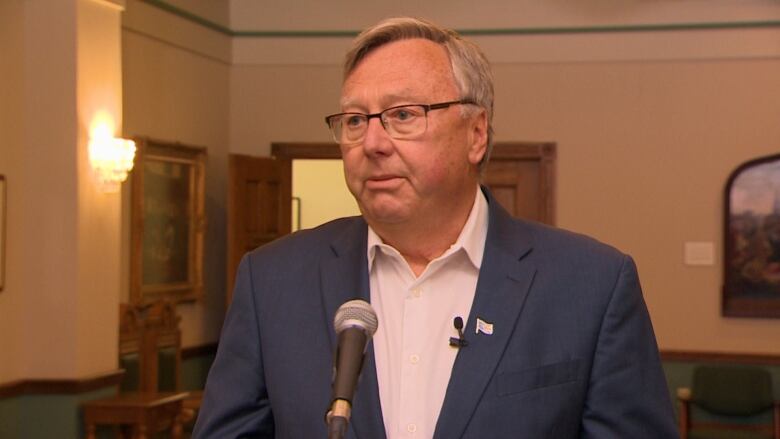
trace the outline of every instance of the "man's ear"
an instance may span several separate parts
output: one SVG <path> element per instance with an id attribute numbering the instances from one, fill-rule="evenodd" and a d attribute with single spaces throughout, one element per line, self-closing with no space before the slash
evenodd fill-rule
<path id="1" fill-rule="evenodd" d="M 468 156 L 470 163 L 475 165 L 479 164 L 486 153 L 487 149 L 488 134 L 488 129 L 487 114 L 486 110 L 480 108 L 478 113 L 470 117 L 469 132 L 470 143 Z"/>

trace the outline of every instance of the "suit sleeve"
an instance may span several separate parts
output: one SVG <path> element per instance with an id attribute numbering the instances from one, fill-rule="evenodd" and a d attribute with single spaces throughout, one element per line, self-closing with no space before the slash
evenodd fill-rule
<path id="1" fill-rule="evenodd" d="M 630 438 L 635 439 L 662 439 L 678 437 L 666 381 L 662 370 L 656 342 L 648 312 L 642 294 L 635 265 L 631 257 L 625 256 L 601 323 L 582 420 L 581 438 L 586 439 Z"/>
<path id="2" fill-rule="evenodd" d="M 273 418 L 263 371 L 263 364 L 260 343 L 260 333 L 256 311 L 253 281 L 250 268 L 250 254 L 243 258 L 239 267 L 232 301 L 223 327 L 215 360 L 210 370 L 205 389 L 203 402 L 192 437 L 197 439 L 250 437 L 255 438 L 274 438 Z"/>

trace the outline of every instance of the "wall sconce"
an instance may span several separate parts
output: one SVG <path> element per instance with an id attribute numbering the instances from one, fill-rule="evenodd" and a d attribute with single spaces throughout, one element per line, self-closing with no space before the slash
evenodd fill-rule
<path id="1" fill-rule="evenodd" d="M 121 184 L 127 177 L 129 172 L 133 167 L 136 148 L 134 141 L 120 138 L 116 138 L 110 135 L 97 135 L 90 139 L 88 147 L 89 160 L 100 191 L 106 193 L 114 193 L 119 191 Z"/>

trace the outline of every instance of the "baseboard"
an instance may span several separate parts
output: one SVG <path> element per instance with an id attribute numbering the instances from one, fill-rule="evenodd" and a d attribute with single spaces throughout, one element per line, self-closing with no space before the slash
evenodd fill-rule
<path id="1" fill-rule="evenodd" d="M 660 352 L 662 361 L 687 362 L 729 363 L 744 364 L 750 364 L 780 366 L 780 354 L 750 354 L 726 352 L 708 352 L 692 351 L 670 350 L 661 350 Z"/>
<path id="2" fill-rule="evenodd" d="M 57 394 L 81 394 L 111 386 L 120 384 L 124 372 L 123 368 L 82 378 L 64 379 L 30 379 L 18 380 L 6 383 L 0 383 L 0 399 L 33 394 L 44 394 L 48 395 Z"/>

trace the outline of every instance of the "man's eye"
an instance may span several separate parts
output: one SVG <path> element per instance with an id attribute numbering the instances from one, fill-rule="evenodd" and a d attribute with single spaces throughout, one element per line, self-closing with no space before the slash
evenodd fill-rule
<path id="1" fill-rule="evenodd" d="M 362 116 L 358 115 L 350 115 L 348 116 L 347 116 L 345 121 L 345 125 L 349 127 L 355 127 L 360 126 L 363 122 L 364 118 Z"/>
<path id="2" fill-rule="evenodd" d="M 389 117 L 390 118 L 397 121 L 408 121 L 418 116 L 416 112 L 411 109 L 407 108 L 398 108 L 390 112 Z"/>

